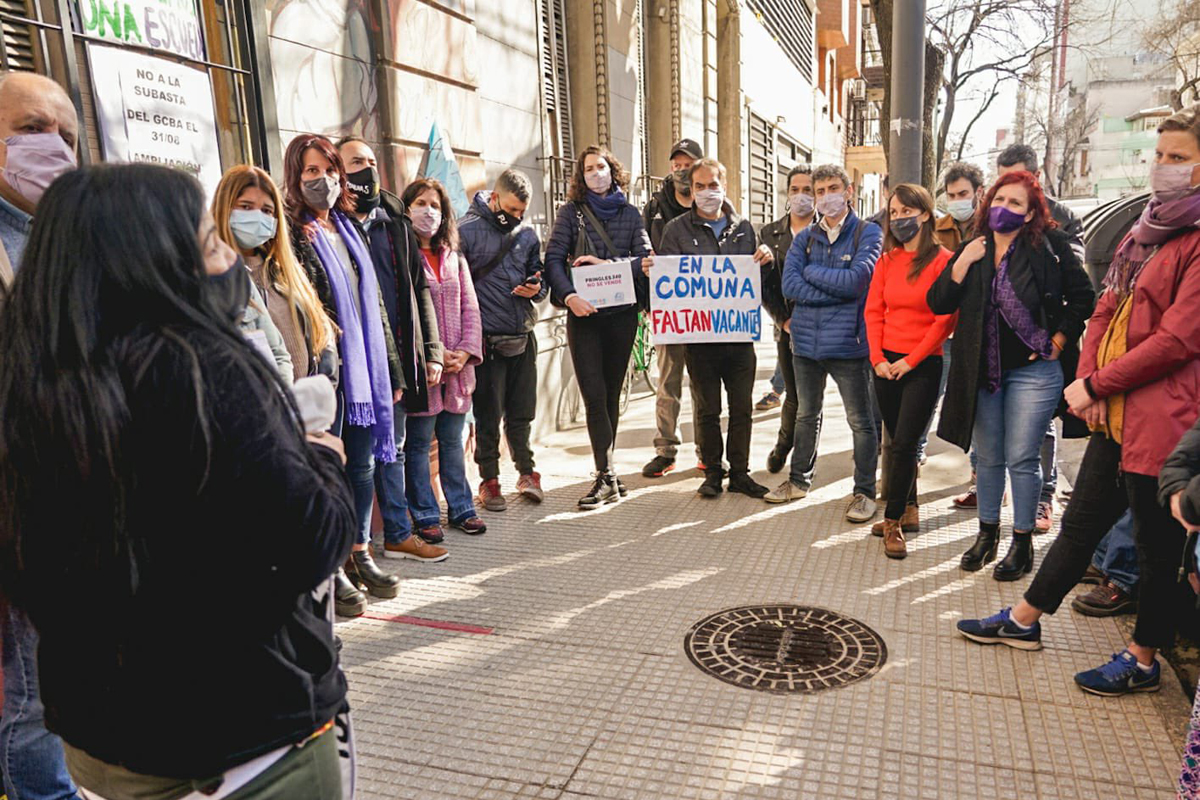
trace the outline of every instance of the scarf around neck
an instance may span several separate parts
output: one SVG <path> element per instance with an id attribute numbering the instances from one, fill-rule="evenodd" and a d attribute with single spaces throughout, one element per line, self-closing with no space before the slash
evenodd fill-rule
<path id="1" fill-rule="evenodd" d="M 371 429 L 373 434 L 373 455 L 385 464 L 396 460 L 394 435 L 392 395 L 387 352 L 374 267 L 365 245 L 343 212 L 330 211 L 330 219 L 355 264 L 343 264 L 321 226 L 314 223 L 313 246 L 328 276 L 342 334 L 338 347 L 343 361 L 341 389 L 345 399 L 347 424 Z M 347 272 L 358 265 L 358 296 L 354 295 Z"/>
<path id="2" fill-rule="evenodd" d="M 1156 249 L 1176 236 L 1200 225 L 1200 187 L 1195 187 L 1182 197 L 1165 201 L 1152 197 L 1139 219 L 1119 246 L 1103 284 L 1107 288 L 1114 289 L 1121 297 L 1130 292 L 1147 260 L 1153 255 Z"/>
<path id="3" fill-rule="evenodd" d="M 611 192 L 603 196 L 598 195 L 590 190 L 585 193 L 586 201 L 593 212 L 603 221 L 610 221 L 616 217 L 621 210 L 627 203 L 626 196 L 620 188 L 614 188 Z"/>

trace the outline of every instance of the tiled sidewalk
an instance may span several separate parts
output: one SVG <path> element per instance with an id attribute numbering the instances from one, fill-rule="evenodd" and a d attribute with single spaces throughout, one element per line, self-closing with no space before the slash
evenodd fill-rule
<path id="1" fill-rule="evenodd" d="M 440 564 L 391 562 L 405 580 L 398 599 L 373 602 L 366 618 L 340 624 L 358 741 L 361 798 L 871 798 L 1172 798 L 1188 704 L 1169 669 L 1162 693 L 1113 699 L 1086 696 L 1072 685 L 1073 673 L 1097 664 L 1124 645 L 1118 621 L 1084 618 L 1065 609 L 1045 623 L 1045 651 L 1033 653 L 969 644 L 952 630 L 962 614 L 986 614 L 1015 601 L 1029 580 L 998 584 L 989 572 L 962 573 L 957 560 L 975 533 L 974 518 L 949 504 L 966 472 L 965 457 L 936 442 L 921 486 L 924 522 L 904 562 L 884 559 L 880 540 L 841 516 L 851 484 L 850 436 L 836 393 L 830 392 L 815 491 L 805 501 L 774 507 L 736 494 L 702 501 L 688 443 L 678 472 L 656 481 L 640 478 L 640 467 L 651 455 L 653 399 L 640 394 L 624 419 L 618 458 L 631 496 L 598 512 L 578 513 L 574 501 L 587 489 L 590 458 L 584 428 L 558 433 L 537 452 L 549 496 L 540 507 L 516 500 L 504 514 L 484 514 L 490 531 L 477 539 L 447 531 L 450 559 Z M 684 655 L 683 637 L 695 622 L 726 607 L 790 601 L 832 609 L 862 621 L 884 637 L 890 657 L 880 674 L 852 685 L 807 695 L 775 695 L 737 688 L 701 673 Z M 756 414 L 753 460 L 760 483 L 778 481 L 760 469 L 777 431 L 779 411 Z M 773 363 L 771 347 L 760 349 L 760 388 Z M 433 627 L 383 619 L 398 614 L 449 626 Z M 1035 540 L 1043 553 L 1052 536 Z"/>

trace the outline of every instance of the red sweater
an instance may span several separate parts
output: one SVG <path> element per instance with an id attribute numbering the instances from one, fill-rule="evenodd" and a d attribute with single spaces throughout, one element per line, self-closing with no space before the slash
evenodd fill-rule
<path id="1" fill-rule="evenodd" d="M 925 267 L 915 281 L 908 281 L 908 274 L 915 254 L 898 247 L 881 255 L 875 267 L 864 312 L 872 367 L 886 361 L 883 350 L 903 354 L 911 368 L 916 368 L 930 353 L 938 352 L 953 331 L 958 315 L 934 315 L 928 306 L 926 296 L 931 286 L 949 262 L 953 253 L 942 247 L 931 263 Z"/>

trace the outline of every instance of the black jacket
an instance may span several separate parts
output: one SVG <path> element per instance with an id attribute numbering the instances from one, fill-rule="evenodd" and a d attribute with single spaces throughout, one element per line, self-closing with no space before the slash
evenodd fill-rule
<path id="1" fill-rule="evenodd" d="M 1058 201 L 1047 196 L 1046 200 L 1052 217 L 1058 224 L 1058 230 L 1065 234 L 1080 264 L 1086 263 L 1082 221 L 1070 208 Z"/>
<path id="2" fill-rule="evenodd" d="M 769 246 L 774 256 L 768 271 L 764 273 L 762 288 L 763 306 L 775 323 L 775 337 L 777 341 L 788 335 L 779 326 L 787 324 L 793 313 L 793 303 L 782 295 L 782 275 L 788 251 L 794 238 L 791 229 L 790 214 L 785 214 L 782 218 L 765 225 L 759 231 L 760 243 Z"/>
<path id="3" fill-rule="evenodd" d="M 281 401 L 269 399 L 260 379 L 229 359 L 230 344 L 207 332 L 183 329 L 172 340 L 155 331 L 141 336 L 118 359 L 129 411 L 118 448 L 120 470 L 129 475 L 124 538 L 133 544 L 95 570 L 59 581 L 55 591 L 77 594 L 77 613 L 32 605 L 26 608 L 40 635 L 39 672 L 48 728 L 93 757 L 146 774 L 178 778 L 208 778 L 257 756 L 308 737 L 345 706 L 346 685 L 334 644 L 328 579 L 348 555 L 357 533 L 353 495 L 339 457 L 331 450 L 307 443 Z M 207 427 L 197 422 L 197 398 L 203 398 Z"/>
<path id="4" fill-rule="evenodd" d="M 641 259 L 650 254 L 650 242 L 640 214 L 632 205 L 626 204 L 615 218 L 603 224 L 617 252 L 611 252 L 586 215 L 579 211 L 574 201 L 569 201 L 559 209 L 545 254 L 546 276 L 549 280 L 552 300 L 557 306 L 563 306 L 566 297 L 574 292 L 569 263 L 574 252 L 581 218 L 590 241 L 599 258 L 606 260 L 630 259 L 638 300 L 644 305 L 647 294 L 647 281 L 641 267 Z M 599 309 L 597 314 L 604 314 L 626 309 L 626 305 Z"/>
<path id="5" fill-rule="evenodd" d="M 655 253 L 660 252 L 663 231 L 669 222 L 688 211 L 690 207 L 679 204 L 675 194 L 673 180 L 667 179 L 662 187 L 648 202 L 643 212 L 643 223 L 649 235 L 652 249 Z"/>
<path id="6" fill-rule="evenodd" d="M 499 226 L 488 204 L 492 192 L 480 191 L 476 195 L 470 208 L 459 224 L 460 249 L 470 268 L 480 309 L 482 330 L 485 335 L 517 335 L 532 331 L 539 315 L 536 304 L 543 301 L 548 293 L 548 281 L 543 280 L 539 292 L 532 298 L 523 298 L 512 294 L 512 290 L 543 269 L 539 236 L 531 225 L 523 223 L 513 232 L 506 234 Z M 480 279 L 478 275 L 504 248 L 510 236 L 514 237 L 511 248 L 499 263 Z"/>
<path id="7" fill-rule="evenodd" d="M 989 237 L 985 256 L 971 267 L 961 285 L 953 281 L 951 268 L 947 266 L 930 289 L 926 297 L 931 310 L 938 315 L 960 312 L 951 347 L 951 362 L 943 408 L 938 427 L 938 436 L 967 450 L 970 446 L 975 418 L 977 395 L 982 383 L 985 308 L 990 301 L 997 260 L 993 240 Z M 1009 274 L 1016 293 L 1042 328 L 1052 334 L 1062 332 L 1068 344 L 1060 357 L 1065 383 L 1073 382 L 1079 355 L 1078 341 L 1095 305 L 1095 295 L 1089 278 L 1076 257 L 1067 236 L 1058 230 L 1047 231 L 1040 248 L 1034 250 L 1026 237 L 1021 234 L 1009 266 Z M 963 243 L 950 261 L 951 266 L 968 243 Z M 1065 410 L 1060 400 L 1060 414 Z M 1064 424 L 1074 417 L 1064 417 Z"/>
<path id="8" fill-rule="evenodd" d="M 1183 492 L 1180 505 L 1183 517 L 1192 525 L 1200 527 L 1200 419 L 1192 428 L 1185 433 L 1165 463 L 1159 477 L 1159 499 L 1163 505 L 1169 507 L 1170 498 L 1179 492 Z"/>

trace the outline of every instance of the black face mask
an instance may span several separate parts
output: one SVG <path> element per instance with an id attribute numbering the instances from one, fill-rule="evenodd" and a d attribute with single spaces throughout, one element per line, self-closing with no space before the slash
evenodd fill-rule
<path id="1" fill-rule="evenodd" d="M 240 323 L 250 298 L 250 279 L 242 257 L 238 255 L 233 265 L 221 274 L 208 276 L 207 287 L 210 293 L 210 297 L 216 309 L 228 320 L 236 324 Z"/>
<path id="2" fill-rule="evenodd" d="M 497 208 L 491 208 L 489 203 L 489 207 L 492 211 L 496 220 L 497 224 L 503 232 L 508 233 L 520 226 L 522 220 Z"/>
<path id="3" fill-rule="evenodd" d="M 380 177 L 377 167 L 366 167 L 356 172 L 347 174 L 348 188 L 355 197 L 356 201 L 356 209 L 358 213 L 368 213 L 380 205 Z"/>
<path id="4" fill-rule="evenodd" d="M 921 223 L 916 215 L 911 217 L 897 218 L 889 221 L 890 232 L 895 239 L 903 245 L 913 239 L 918 233 L 921 227 Z"/>

